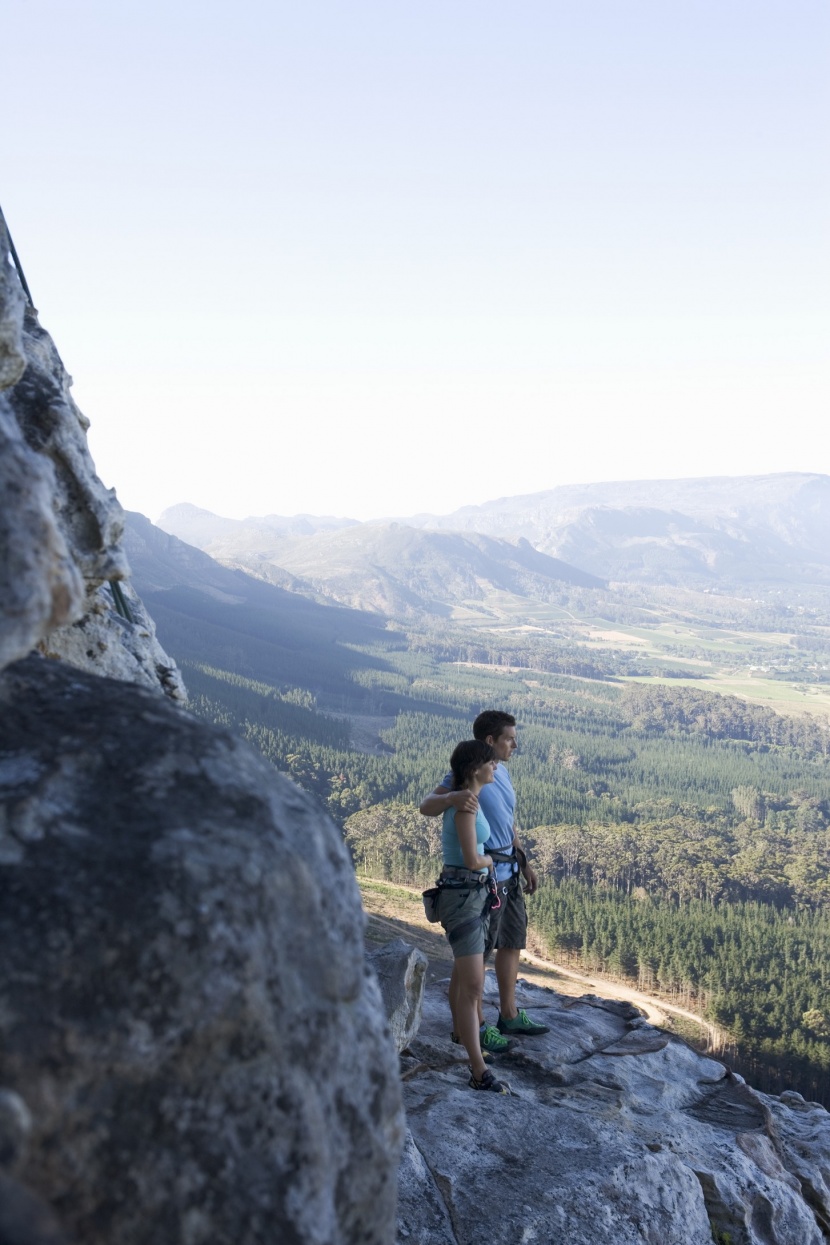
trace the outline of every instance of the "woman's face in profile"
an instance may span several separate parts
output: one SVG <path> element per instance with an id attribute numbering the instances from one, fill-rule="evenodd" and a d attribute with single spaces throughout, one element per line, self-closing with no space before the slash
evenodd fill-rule
<path id="1" fill-rule="evenodd" d="M 493 782 L 495 772 L 498 762 L 495 758 L 491 760 L 483 763 L 474 772 L 475 779 L 480 785 L 484 785 Z"/>

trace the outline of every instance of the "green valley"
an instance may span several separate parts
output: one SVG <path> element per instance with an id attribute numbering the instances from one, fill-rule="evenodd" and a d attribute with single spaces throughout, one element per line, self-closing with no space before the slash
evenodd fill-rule
<path id="1" fill-rule="evenodd" d="M 416 805 L 446 772 L 449 753 L 483 706 L 506 707 L 520 723 L 520 753 L 511 764 L 523 832 L 544 881 L 531 909 L 534 928 L 554 956 L 635 984 L 692 1008 L 732 1035 L 734 1065 L 771 1089 L 789 1084 L 830 1104 L 830 1009 L 825 972 L 830 923 L 830 726 L 827 716 L 830 616 L 822 592 L 755 595 L 669 586 L 556 583 L 525 597 L 489 588 L 437 615 L 424 611 L 398 618 L 323 602 L 320 592 L 293 593 L 215 561 L 146 525 L 143 552 L 132 550 L 138 584 L 164 645 L 181 664 L 194 712 L 243 735 L 281 770 L 317 796 L 342 829 L 361 874 L 409 885 L 430 885 L 439 866 L 439 824 L 419 816 Z M 156 541 L 165 540 L 165 570 L 156 559 Z"/>

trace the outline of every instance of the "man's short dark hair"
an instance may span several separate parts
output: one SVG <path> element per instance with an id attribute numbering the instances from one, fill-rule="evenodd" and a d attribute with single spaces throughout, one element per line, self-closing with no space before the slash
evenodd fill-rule
<path id="1" fill-rule="evenodd" d="M 516 726 L 516 720 L 514 716 L 506 712 L 495 710 L 487 710 L 479 714 L 473 724 L 473 735 L 476 740 L 485 740 L 490 736 L 496 741 L 508 726 Z"/>

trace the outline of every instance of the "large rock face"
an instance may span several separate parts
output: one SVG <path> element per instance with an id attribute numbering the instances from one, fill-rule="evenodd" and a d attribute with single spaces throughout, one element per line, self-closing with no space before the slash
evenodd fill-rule
<path id="1" fill-rule="evenodd" d="M 88 422 L 71 398 L 71 382 L 51 338 L 40 325 L 36 311 L 26 303 L 15 270 L 7 263 L 8 241 L 0 219 L 0 575 L 0 668 L 38 647 L 82 669 L 161 690 L 175 699 L 186 698 L 176 663 L 160 648 L 152 621 L 133 592 L 125 586 L 126 609 L 104 585 L 129 579 L 129 569 L 121 544 L 125 517 L 113 491 L 103 488 L 86 445 Z"/>
<path id="2" fill-rule="evenodd" d="M 20 285 L 6 259 L 8 245 L 0 219 L 0 499 L 0 662 L 0 667 L 30 652 L 41 636 L 79 613 L 83 598 L 83 580 L 70 555 L 52 506 L 55 472 L 47 458 L 30 449 L 10 399 L 27 368 L 23 334 L 25 300 Z"/>
<path id="3" fill-rule="evenodd" d="M 577 1245 L 783 1245 L 821 1245 L 830 1235 L 830 1113 L 792 1093 L 773 1098 L 753 1091 L 726 1068 L 647 1024 L 631 1004 L 588 997 L 575 1000 L 520 983 L 520 1003 L 551 1026 L 549 1035 L 515 1040 L 513 1049 L 493 1063 L 497 1075 L 511 1086 L 511 1097 L 470 1091 L 465 1058 L 449 1041 L 450 1018 L 445 989 L 430 987 L 425 997 L 422 1028 L 406 1054 L 405 1093 L 409 1130 L 400 1179 L 399 1242 L 403 1245 L 469 1245 L 482 1239 Z M 488 1003 L 498 1004 L 493 982 Z"/>
<path id="4" fill-rule="evenodd" d="M 393 1234 L 396 1170 L 402 1132 L 397 1061 L 374 980 L 364 967 L 360 901 L 351 865 L 337 830 L 314 802 L 242 743 L 189 717 L 158 695 L 33 656 L 0 674 L 0 1084 L 19 1095 L 31 1117 L 31 1136 L 17 1173 L 23 1186 L 52 1205 L 69 1236 L 85 1245 L 307 1243 L 388 1242 Z"/>

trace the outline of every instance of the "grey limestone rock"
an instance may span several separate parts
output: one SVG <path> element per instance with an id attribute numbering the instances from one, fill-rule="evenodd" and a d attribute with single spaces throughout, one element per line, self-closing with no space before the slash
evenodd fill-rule
<path id="1" fill-rule="evenodd" d="M 388 1022 L 399 1052 L 405 1050 L 416 1035 L 420 1026 L 428 960 L 422 951 L 405 943 L 402 939 L 396 939 L 385 945 L 367 953 L 367 958 L 377 977 Z"/>
<path id="2" fill-rule="evenodd" d="M 49 1208 L 16 1180 L 13 1173 L 23 1160 L 32 1124 L 30 1113 L 22 1099 L 12 1091 L 0 1089 L 0 1242 L 4 1245 L 66 1245 L 66 1239 Z"/>
<path id="3" fill-rule="evenodd" d="M 71 398 L 71 382 L 50 336 L 40 325 L 36 311 L 26 303 L 16 272 L 8 261 L 8 239 L 0 219 L 0 668 L 28 654 L 39 644 L 44 652 L 81 668 L 160 690 L 178 700 L 186 697 L 178 669 L 158 643 L 153 625 L 134 594 L 128 606 L 133 622 L 122 617 L 103 584 L 129 579 L 129 569 L 121 543 L 125 518 L 113 491 L 105 488 L 96 473 L 87 444 L 88 422 Z"/>
<path id="4" fill-rule="evenodd" d="M 54 468 L 47 458 L 30 449 L 8 397 L 25 373 L 27 362 L 23 338 L 24 296 L 7 258 L 8 247 L 4 227 L 0 219 L 0 500 L 0 667 L 30 652 L 41 636 L 79 612 L 83 597 L 83 584 L 56 519 L 52 502 L 55 485 Z"/>
<path id="5" fill-rule="evenodd" d="M 52 1213 L 42 1200 L 36 1197 L 12 1178 L 0 1170 L 0 1242 L 4 1245 L 68 1245 L 68 1241 Z"/>
<path id="6" fill-rule="evenodd" d="M 330 1245 L 389 1242 L 394 1231 L 396 1167 L 403 1136 L 397 1057 L 374 978 L 365 966 L 360 898 L 342 837 L 316 804 L 241 742 L 190 717 L 155 693 L 32 656 L 0 674 L 0 1082 L 21 1098 L 31 1116 L 31 1135 L 15 1176 L 26 1191 L 54 1207 L 69 1238 L 85 1244 Z"/>
<path id="7" fill-rule="evenodd" d="M 128 620 L 114 608 L 111 585 L 90 586 L 85 599 L 84 613 L 79 620 L 51 632 L 39 645 L 40 652 L 45 656 L 62 660 L 76 667 L 107 677 L 120 679 L 155 690 L 160 689 L 173 700 L 186 700 L 186 692 L 176 663 L 162 649 L 156 637 L 155 625 L 131 584 L 126 581 L 119 588 L 131 615 Z"/>
<path id="8" fill-rule="evenodd" d="M 710 1245 L 714 1239 L 737 1245 L 821 1245 L 829 1233 L 830 1114 L 794 1094 L 772 1098 L 754 1091 L 722 1065 L 648 1025 L 630 1004 L 595 998 L 567 999 L 519 981 L 519 1002 L 551 1027 L 548 1035 L 514 1040 L 510 1052 L 492 1061 L 495 1074 L 510 1085 L 510 1096 L 476 1093 L 467 1087 L 468 1070 L 463 1054 L 450 1043 L 446 982 L 426 989 L 421 1028 L 404 1061 L 404 1094 L 410 1133 L 400 1169 L 398 1242 L 472 1244 L 482 1239 L 589 1245 Z M 495 984 L 488 972 L 487 1012 L 498 1006 Z"/>

